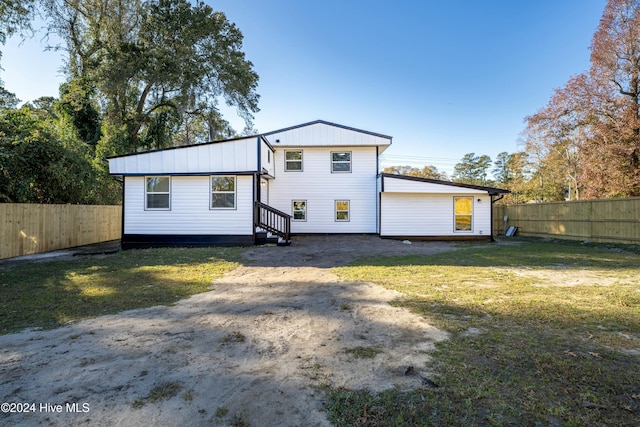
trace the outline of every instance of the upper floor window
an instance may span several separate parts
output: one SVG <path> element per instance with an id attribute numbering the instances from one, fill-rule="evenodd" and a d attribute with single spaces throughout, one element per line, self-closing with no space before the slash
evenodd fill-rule
<path id="1" fill-rule="evenodd" d="M 351 152 L 331 152 L 331 173 L 340 172 L 351 172 Z"/>
<path id="2" fill-rule="evenodd" d="M 145 209 L 150 210 L 170 210 L 170 176 L 154 176 L 152 177 L 145 177 Z"/>
<path id="3" fill-rule="evenodd" d="M 454 197 L 454 222 L 455 226 L 454 231 L 472 231 L 473 203 L 473 197 Z"/>
<path id="4" fill-rule="evenodd" d="M 285 171 L 303 171 L 303 154 L 302 150 L 285 150 Z"/>
<path id="5" fill-rule="evenodd" d="M 235 209 L 236 191 L 236 181 L 235 176 L 211 176 L 211 209 Z"/>

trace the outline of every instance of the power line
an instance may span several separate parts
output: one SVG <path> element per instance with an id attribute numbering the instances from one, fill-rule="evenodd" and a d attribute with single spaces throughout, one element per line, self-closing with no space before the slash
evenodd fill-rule
<path id="1" fill-rule="evenodd" d="M 449 158 L 439 157 L 434 157 L 416 156 L 388 155 L 384 154 L 380 156 L 381 161 L 385 163 L 398 163 L 429 164 L 434 163 L 450 165 L 454 165 L 460 162 L 460 159 Z"/>

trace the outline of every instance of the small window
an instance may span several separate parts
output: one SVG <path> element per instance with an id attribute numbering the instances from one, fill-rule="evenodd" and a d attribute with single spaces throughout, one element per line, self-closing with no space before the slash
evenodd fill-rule
<path id="1" fill-rule="evenodd" d="M 347 200 L 339 200 L 335 202 L 335 221 L 349 221 L 349 210 L 350 202 Z"/>
<path id="2" fill-rule="evenodd" d="M 303 171 L 303 154 L 302 150 L 296 150 L 294 151 L 285 151 L 285 171 Z"/>
<path id="3" fill-rule="evenodd" d="M 293 200 L 292 203 L 292 207 L 293 221 L 306 221 L 307 205 L 306 200 Z"/>
<path id="4" fill-rule="evenodd" d="M 455 197 L 454 200 L 454 213 L 455 231 L 465 232 L 466 231 L 472 231 L 473 202 L 473 198 L 469 197 Z"/>
<path id="5" fill-rule="evenodd" d="M 211 209 L 234 209 L 235 207 L 236 191 L 235 193 L 236 181 L 235 176 L 211 176 Z"/>
<path id="6" fill-rule="evenodd" d="M 145 190 L 146 194 L 145 209 L 150 210 L 170 210 L 170 177 L 166 176 L 156 176 L 154 177 L 146 177 Z"/>
<path id="7" fill-rule="evenodd" d="M 331 152 L 331 160 L 332 164 L 331 169 L 332 173 L 341 172 L 351 172 L 351 152 Z"/>
<path id="8" fill-rule="evenodd" d="M 271 162 L 271 151 L 269 150 L 267 150 L 267 158 L 269 165 Z"/>

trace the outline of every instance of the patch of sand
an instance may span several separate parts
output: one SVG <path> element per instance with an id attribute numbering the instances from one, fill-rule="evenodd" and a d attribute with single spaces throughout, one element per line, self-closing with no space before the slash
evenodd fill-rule
<path id="1" fill-rule="evenodd" d="M 94 426 L 185 425 L 194 426 L 227 425 L 242 420 L 253 426 L 327 426 L 322 393 L 313 386 L 327 384 L 354 389 L 365 388 L 377 391 L 393 387 L 416 388 L 429 376 L 424 367 L 435 342 L 446 339 L 448 334 L 431 326 L 421 317 L 388 304 L 399 294 L 368 283 L 340 283 L 328 267 L 345 264 L 356 257 L 371 254 L 433 253 L 453 248 L 448 244 L 431 242 L 406 245 L 369 236 L 303 238 L 289 247 L 268 247 L 249 249 L 245 255 L 252 261 L 214 283 L 212 290 L 181 301 L 172 306 L 136 310 L 93 319 L 50 331 L 25 331 L 0 337 L 0 402 L 35 404 L 35 412 L 0 414 L 0 425 L 90 425 Z M 348 349 L 373 347 L 379 351 L 373 358 L 357 358 Z M 76 408 L 87 412 L 68 412 L 67 403 L 77 403 Z M 49 405 L 62 405 L 62 413 L 48 411 Z M 167 386 L 165 392 L 151 393 L 162 385 Z M 172 387 L 179 388 L 174 396 L 167 390 Z"/>

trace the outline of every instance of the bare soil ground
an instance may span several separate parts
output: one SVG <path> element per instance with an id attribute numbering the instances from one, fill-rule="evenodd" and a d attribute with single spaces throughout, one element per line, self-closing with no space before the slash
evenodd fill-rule
<path id="1" fill-rule="evenodd" d="M 213 284 L 212 290 L 168 306 L 141 309 L 93 319 L 50 331 L 25 331 L 0 337 L 0 402 L 14 403 L 11 409 L 28 409 L 26 413 L 0 413 L 1 425 L 80 425 L 103 426 L 177 425 L 328 426 L 323 406 L 323 393 L 313 386 L 324 384 L 352 389 L 367 388 L 378 391 L 393 387 L 412 388 L 428 380 L 430 374 L 423 369 L 435 342 L 446 339 L 448 335 L 427 323 L 423 318 L 387 304 L 398 294 L 368 283 L 341 283 L 329 269 L 368 255 L 430 254 L 454 248 L 449 242 L 415 242 L 410 245 L 373 236 L 297 237 L 291 247 L 266 246 L 248 249 L 244 256 L 250 261 Z"/>

